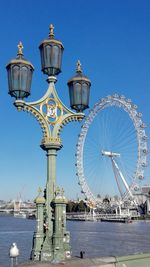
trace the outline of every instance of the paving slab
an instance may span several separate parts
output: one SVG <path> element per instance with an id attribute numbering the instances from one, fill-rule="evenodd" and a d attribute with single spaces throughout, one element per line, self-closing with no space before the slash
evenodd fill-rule
<path id="1" fill-rule="evenodd" d="M 17 267 L 63 267 L 61 266 L 68 267 L 115 267 L 150 267 L 150 253 L 146 253 L 144 254 L 132 255 L 121 257 L 110 257 L 90 258 L 82 258 L 84 259 L 78 258 L 73 258 L 69 260 L 63 261 L 59 263 L 41 262 L 37 261 L 39 262 L 30 261 L 19 264 Z"/>
<path id="2" fill-rule="evenodd" d="M 77 258 L 65 261 L 63 261 L 59 263 L 40 262 L 36 262 L 30 261 L 19 264 L 18 267 L 62 267 L 60 266 L 69 267 L 97 267 L 101 266 L 110 267 L 115 267 L 114 262 L 116 262 L 115 258 L 113 257 L 108 257 L 106 258 L 95 258 L 91 259 L 87 258 L 83 259 Z"/>

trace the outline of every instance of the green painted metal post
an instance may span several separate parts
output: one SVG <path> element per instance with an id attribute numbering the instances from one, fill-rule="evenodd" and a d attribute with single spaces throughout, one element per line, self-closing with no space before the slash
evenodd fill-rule
<path id="1" fill-rule="evenodd" d="M 44 216 L 43 211 L 44 213 L 45 198 L 39 195 L 35 200 L 37 213 L 37 219 L 36 232 L 34 232 L 33 240 L 33 244 L 31 254 L 31 259 L 34 260 L 40 260 L 41 249 L 42 243 L 43 245 L 44 235 Z M 38 192 L 41 193 L 41 192 L 42 191 Z"/>
<path id="2" fill-rule="evenodd" d="M 71 257 L 71 253 L 70 251 L 71 249 L 69 244 L 70 236 L 69 232 L 66 232 L 66 207 L 67 201 L 63 194 L 64 192 L 58 188 L 57 187 L 56 194 L 56 195 L 53 202 L 54 208 L 54 232 L 53 236 L 54 256 L 54 261 L 56 262 L 60 262 L 60 261 Z"/>
<path id="3" fill-rule="evenodd" d="M 61 147 L 61 145 L 60 144 L 56 144 L 52 143 L 54 144 L 49 144 L 41 146 L 43 148 L 42 149 L 46 150 L 47 154 L 47 175 L 46 194 L 46 211 L 45 218 L 46 232 L 46 236 L 42 247 L 41 254 L 41 260 L 44 261 L 52 261 L 53 259 L 53 255 L 54 251 L 53 244 L 52 240 L 53 236 L 54 222 L 52 216 L 52 201 L 54 198 L 54 193 L 56 189 L 56 163 L 57 149 L 58 151 Z"/>

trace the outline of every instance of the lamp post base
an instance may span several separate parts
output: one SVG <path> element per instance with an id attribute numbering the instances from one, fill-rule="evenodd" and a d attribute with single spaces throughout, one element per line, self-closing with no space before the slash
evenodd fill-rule
<path id="1" fill-rule="evenodd" d="M 30 256 L 31 260 L 37 261 L 40 261 L 41 255 L 41 245 L 43 242 L 43 240 L 44 236 L 36 233 L 35 231 L 33 238 L 33 247 L 31 253 L 31 258 Z"/>
<path id="2" fill-rule="evenodd" d="M 34 234 L 33 239 L 33 247 L 31 253 L 31 260 L 36 261 L 42 261 L 49 262 L 58 263 L 64 260 L 71 258 L 70 235 L 70 234 L 66 229 L 66 206 L 67 202 L 64 196 L 64 190 L 57 187 L 54 198 L 48 206 L 46 200 L 46 199 L 40 195 L 41 193 L 41 189 L 39 196 L 35 199 L 37 210 L 37 228 Z M 47 206 L 52 209 L 49 209 L 50 214 L 45 213 Z"/>
<path id="3" fill-rule="evenodd" d="M 70 259 L 71 257 L 71 248 L 69 242 L 70 236 L 69 232 L 66 232 L 63 236 L 55 235 L 54 233 L 53 239 L 47 236 L 46 237 L 44 241 L 43 246 L 41 244 L 41 237 L 39 236 L 37 236 L 36 232 L 33 238 L 33 248 L 31 252 L 31 260 L 34 261 L 41 261 L 57 263 L 62 261 L 63 260 Z"/>
<path id="4" fill-rule="evenodd" d="M 41 251 L 41 253 L 40 260 L 43 261 L 47 261 L 52 262 L 53 260 L 53 250 L 52 241 L 52 237 L 46 236 L 46 237 L 43 244 Z"/>

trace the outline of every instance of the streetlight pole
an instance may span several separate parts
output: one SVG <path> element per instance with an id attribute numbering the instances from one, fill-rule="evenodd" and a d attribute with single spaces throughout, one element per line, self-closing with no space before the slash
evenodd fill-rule
<path id="1" fill-rule="evenodd" d="M 70 238 L 70 234 L 66 230 L 66 199 L 62 190 L 56 186 L 56 163 L 57 151 L 61 149 L 62 145 L 60 137 L 60 133 L 63 127 L 68 123 L 72 121 L 81 121 L 84 116 L 83 110 L 88 108 L 90 88 L 91 83 L 87 77 L 83 75 L 80 62 L 78 60 L 77 64 L 76 75 L 68 81 L 71 108 L 76 110 L 76 113 L 66 107 L 61 101 L 58 96 L 55 88 L 55 84 L 57 80 L 56 76 L 61 72 L 61 66 L 62 54 L 64 49 L 62 43 L 59 41 L 54 39 L 54 29 L 53 25 L 50 25 L 50 31 L 48 39 L 44 40 L 39 47 L 41 55 L 42 71 L 48 76 L 47 81 L 49 85 L 48 89 L 42 98 L 34 102 L 25 102 L 23 97 L 27 97 L 30 95 L 30 91 L 33 69 L 34 71 L 33 65 L 28 61 L 24 59 L 23 52 L 23 44 L 19 42 L 17 58 L 10 61 L 6 68 L 8 72 L 9 93 L 11 96 L 16 98 L 14 104 L 19 111 L 25 111 L 31 113 L 39 123 L 43 133 L 43 137 L 41 143 L 41 148 L 46 151 L 47 159 L 47 180 L 45 193 L 43 197 L 40 190 L 38 197 L 35 199 L 37 210 L 37 228 L 33 238 L 33 245 L 31 255 L 31 260 L 37 260 L 54 262 L 63 260 L 71 257 L 70 246 L 69 242 Z"/>

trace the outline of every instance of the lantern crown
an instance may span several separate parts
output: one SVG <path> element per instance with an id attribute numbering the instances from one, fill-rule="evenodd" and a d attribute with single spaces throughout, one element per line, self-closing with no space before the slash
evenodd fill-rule
<path id="1" fill-rule="evenodd" d="M 71 78 L 70 80 L 69 78 L 68 84 L 72 82 L 79 81 L 84 81 L 90 84 L 88 85 L 91 85 L 91 83 L 88 77 L 83 74 L 81 66 L 83 65 L 81 63 L 79 59 L 76 64 L 76 75 Z"/>
<path id="2" fill-rule="evenodd" d="M 22 42 L 20 41 L 17 46 L 18 50 L 17 52 L 17 56 L 14 60 L 13 58 L 8 64 L 7 63 L 6 70 L 10 64 L 23 64 L 31 66 L 31 67 L 34 71 L 34 68 L 31 62 L 27 60 L 24 58 L 23 49 L 24 48 Z"/>

